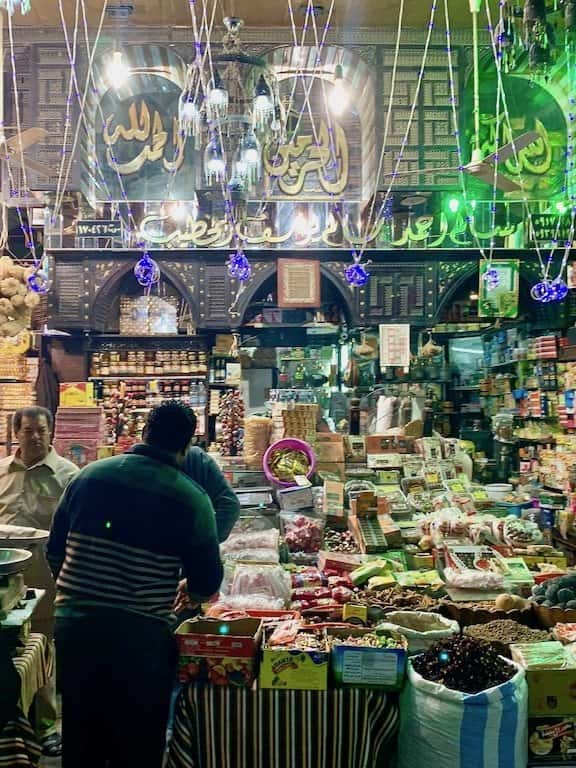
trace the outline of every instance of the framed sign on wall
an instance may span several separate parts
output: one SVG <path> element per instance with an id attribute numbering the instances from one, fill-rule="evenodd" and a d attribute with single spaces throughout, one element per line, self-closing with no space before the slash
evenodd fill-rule
<path id="1" fill-rule="evenodd" d="M 318 260 L 306 259 L 287 259 L 279 258 L 277 264 L 277 274 L 278 306 L 282 308 L 319 308 L 321 304 L 320 275 L 320 266 Z"/>

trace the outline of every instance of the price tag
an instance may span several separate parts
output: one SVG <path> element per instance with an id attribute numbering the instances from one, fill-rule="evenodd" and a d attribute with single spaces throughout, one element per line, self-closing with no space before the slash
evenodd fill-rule
<path id="1" fill-rule="evenodd" d="M 306 476 L 299 475 L 295 475 L 294 478 L 295 481 L 298 486 L 303 488 L 312 486 L 311 485 L 311 483 Z"/>

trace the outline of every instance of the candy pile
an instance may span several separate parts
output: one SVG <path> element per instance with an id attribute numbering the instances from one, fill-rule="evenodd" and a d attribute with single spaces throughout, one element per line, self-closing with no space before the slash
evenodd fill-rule
<path id="1" fill-rule="evenodd" d="M 466 634 L 481 640 L 506 644 L 519 643 L 542 642 L 546 641 L 550 639 L 549 633 L 544 630 L 532 629 L 512 620 L 504 619 L 506 620 L 495 620 L 485 624 L 473 625 L 468 627 L 464 630 Z"/>
<path id="2" fill-rule="evenodd" d="M 285 450 L 283 448 L 272 451 L 268 460 L 269 468 L 274 477 L 283 482 L 293 482 L 296 476 L 307 476 L 310 469 L 310 463 L 308 457 L 303 451 L 295 449 Z"/>
<path id="3" fill-rule="evenodd" d="M 309 568 L 298 574 L 292 574 L 292 582 L 293 588 L 291 598 L 291 609 L 306 610 L 316 608 L 327 608 L 336 607 L 352 600 L 355 596 L 351 582 L 347 575 L 331 575 L 323 573 L 314 568 Z"/>
<path id="4" fill-rule="evenodd" d="M 319 551 L 322 545 L 323 531 L 323 525 L 320 521 L 301 515 L 296 515 L 289 518 L 284 518 L 285 540 L 288 548 L 290 552 L 297 552 L 314 553 Z"/>
<path id="5" fill-rule="evenodd" d="M 467 636 L 455 636 L 436 643 L 426 652 L 414 658 L 413 663 L 414 670 L 427 680 L 440 683 L 451 689 L 470 694 L 474 694 L 507 682 L 514 674 L 514 668 L 501 657 L 486 643 Z"/>
<path id="6" fill-rule="evenodd" d="M 359 552 L 353 535 L 350 531 L 346 530 L 341 531 L 333 529 L 325 529 L 324 534 L 324 549 L 331 552 L 350 553 L 354 554 Z"/>

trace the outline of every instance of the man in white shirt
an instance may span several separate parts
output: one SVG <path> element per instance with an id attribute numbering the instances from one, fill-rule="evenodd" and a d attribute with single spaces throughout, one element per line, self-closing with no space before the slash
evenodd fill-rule
<path id="1" fill-rule="evenodd" d="M 78 467 L 68 460 L 58 455 L 51 445 L 53 419 L 49 410 L 39 407 L 28 407 L 16 411 L 13 417 L 13 432 L 19 445 L 15 454 L 0 461 L 0 523 L 49 530 L 55 510 L 66 487 L 79 471 Z M 44 755 L 57 756 L 61 753 L 61 741 L 56 729 L 57 716 L 55 690 L 53 683 L 38 691 L 36 702 L 36 726 L 43 748 Z M 53 602 L 55 590 L 50 572 L 42 552 L 35 552 L 33 563 L 26 575 L 27 583 L 47 589 L 47 594 L 39 607 L 34 628 L 51 636 L 53 631 Z"/>

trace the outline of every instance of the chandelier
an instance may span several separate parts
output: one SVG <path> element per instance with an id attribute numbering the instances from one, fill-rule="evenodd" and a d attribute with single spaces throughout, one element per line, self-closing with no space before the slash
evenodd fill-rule
<path id="1" fill-rule="evenodd" d="M 201 154 L 205 181 L 209 186 L 226 184 L 233 199 L 241 199 L 262 177 L 262 155 L 269 144 L 278 142 L 281 138 L 283 120 L 276 76 L 263 59 L 245 54 L 240 44 L 240 31 L 244 22 L 236 17 L 226 17 L 222 52 L 212 57 L 198 55 L 196 61 L 189 67 L 186 83 L 179 100 L 179 117 L 180 127 L 184 134 L 195 139 L 195 147 Z"/>
<path id="2" fill-rule="evenodd" d="M 6 9 L 12 16 L 16 10 L 20 10 L 22 14 L 28 13 L 31 9 L 31 0 L 0 0 L 0 9 Z"/>

